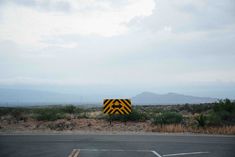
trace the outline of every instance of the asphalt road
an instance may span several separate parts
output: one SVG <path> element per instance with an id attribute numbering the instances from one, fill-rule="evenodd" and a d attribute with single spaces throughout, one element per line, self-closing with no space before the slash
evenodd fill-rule
<path id="1" fill-rule="evenodd" d="M 73 149 L 80 149 L 79 157 L 165 157 L 170 156 L 189 157 L 235 157 L 235 136 L 212 136 L 170 135 L 0 135 L 0 156 L 3 157 L 67 157 L 71 153 Z"/>

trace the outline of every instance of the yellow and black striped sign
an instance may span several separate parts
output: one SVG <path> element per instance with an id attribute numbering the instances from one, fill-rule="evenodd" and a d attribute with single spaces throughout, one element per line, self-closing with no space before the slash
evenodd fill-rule
<path id="1" fill-rule="evenodd" d="M 103 108 L 103 112 L 109 114 L 127 114 L 131 113 L 132 108 L 131 105 L 131 100 L 129 99 L 104 99 L 103 106 L 104 104 Z"/>

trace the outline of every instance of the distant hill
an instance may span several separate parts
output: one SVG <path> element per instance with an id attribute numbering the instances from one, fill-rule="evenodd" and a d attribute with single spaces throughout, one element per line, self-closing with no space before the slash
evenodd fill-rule
<path id="1" fill-rule="evenodd" d="M 191 104 L 206 103 L 214 102 L 218 99 L 214 98 L 204 97 L 198 97 L 186 95 L 179 94 L 175 93 L 159 94 L 148 92 L 144 92 L 140 94 L 139 94 L 132 98 L 132 102 L 135 104 L 151 105 L 152 104 L 183 104 L 187 103 Z"/>
<path id="2" fill-rule="evenodd" d="M 0 104 L 7 104 L 12 105 L 10 104 L 19 105 L 25 104 L 25 105 L 33 103 L 44 104 L 60 103 L 79 102 L 79 98 L 81 97 L 75 95 L 58 93 L 54 92 L 42 91 L 38 90 L 22 89 L 10 89 L 0 88 Z"/>
<path id="3" fill-rule="evenodd" d="M 78 93 L 73 94 L 44 91 L 39 90 L 23 89 L 14 89 L 0 88 L 0 106 L 11 105 L 39 105 L 62 104 L 66 103 L 81 104 L 97 104 L 101 105 L 103 99 L 102 95 L 101 95 L 97 97 L 90 95 L 92 96 L 85 96 L 77 94 Z M 190 103 L 188 104 L 197 103 L 205 103 L 214 102 L 218 99 L 213 98 L 201 97 L 189 96 L 175 93 L 161 94 L 157 94 L 149 92 L 144 92 L 140 94 L 139 94 L 132 98 L 133 105 L 134 104 L 146 105 L 165 104 L 181 104 Z"/>

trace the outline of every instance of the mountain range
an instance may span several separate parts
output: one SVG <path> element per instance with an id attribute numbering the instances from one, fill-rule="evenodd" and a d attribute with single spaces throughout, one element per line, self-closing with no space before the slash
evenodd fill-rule
<path id="1" fill-rule="evenodd" d="M 45 104 L 61 104 L 65 103 L 84 104 L 90 104 L 88 103 L 97 104 L 101 104 L 103 99 L 102 96 L 94 98 L 92 97 L 82 97 L 81 95 L 77 94 L 67 94 L 54 92 L 42 91 L 38 90 L 20 89 L 6 89 L 0 88 L 0 104 L 3 105 L 7 105 L 5 104 L 12 105 L 10 104 L 17 105 L 23 105 L 32 104 L 30 105 L 36 104 L 40 105 Z M 214 102 L 218 99 L 214 98 L 204 97 L 198 97 L 180 94 L 175 93 L 159 94 L 148 92 L 143 92 L 131 98 L 133 104 L 138 105 L 148 105 L 163 104 L 161 105 L 170 104 L 183 104 L 187 103 L 191 104 L 206 103 Z"/>
<path id="2" fill-rule="evenodd" d="M 205 103 L 209 103 L 214 102 L 218 99 L 214 98 L 204 97 L 199 97 L 186 95 L 174 93 L 160 94 L 153 93 L 149 92 L 144 92 L 140 94 L 139 94 L 132 98 L 132 102 L 135 104 L 141 104 L 145 105 L 152 104 L 183 104 L 187 103 L 192 104 Z"/>

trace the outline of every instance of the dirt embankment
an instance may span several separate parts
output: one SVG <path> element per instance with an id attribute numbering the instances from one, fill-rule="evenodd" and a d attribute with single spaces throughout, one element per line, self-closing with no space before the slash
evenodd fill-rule
<path id="1" fill-rule="evenodd" d="M 144 122 L 119 122 L 115 121 L 111 123 L 105 120 L 80 118 L 82 119 L 69 119 L 71 120 L 62 119 L 54 121 L 38 121 L 31 119 L 26 121 L 22 121 L 2 120 L 0 122 L 0 132 L 6 133 L 9 132 L 18 132 L 18 131 L 22 132 L 26 131 L 26 132 L 30 131 L 51 132 L 55 131 L 64 132 L 69 131 L 74 132 L 78 131 L 91 132 L 101 132 L 105 131 L 112 132 L 156 132 L 175 133 L 179 133 L 186 132 L 195 133 L 218 134 L 226 134 L 235 135 L 235 126 L 211 127 L 201 128 L 189 127 L 178 124 L 176 125 L 170 124 L 172 125 L 162 125 L 164 126 L 157 125 L 153 125 L 150 121 Z"/>

